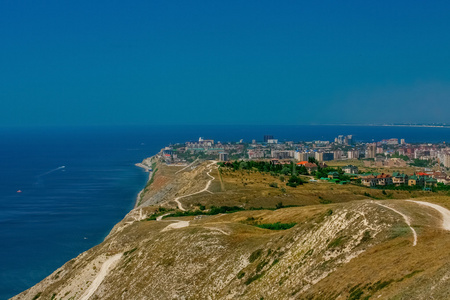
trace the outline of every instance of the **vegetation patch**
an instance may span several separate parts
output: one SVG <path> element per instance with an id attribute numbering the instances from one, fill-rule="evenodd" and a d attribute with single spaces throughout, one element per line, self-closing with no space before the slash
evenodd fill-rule
<path id="1" fill-rule="evenodd" d="M 387 281 L 379 281 L 374 284 L 370 287 L 367 289 L 374 292 L 378 291 L 386 287 L 394 281 L 395 280 L 391 280 Z"/>
<path id="2" fill-rule="evenodd" d="M 361 299 L 361 296 L 365 293 L 359 288 L 357 288 L 353 290 L 350 294 L 348 298 L 348 300 L 356 300 Z"/>
<path id="3" fill-rule="evenodd" d="M 269 186 L 274 188 L 278 188 L 278 183 L 274 182 L 273 182 L 269 184 Z"/>
<path id="4" fill-rule="evenodd" d="M 409 234 L 410 230 L 411 229 L 407 226 L 401 225 L 400 224 L 391 228 L 389 239 L 394 239 L 398 237 L 404 236 L 408 234 Z"/>
<path id="5" fill-rule="evenodd" d="M 138 249 L 136 248 L 134 248 L 128 251 L 124 252 L 124 256 L 126 256 L 132 253 Z"/>
<path id="6" fill-rule="evenodd" d="M 330 249 L 331 248 L 335 248 L 340 246 L 344 243 L 345 239 L 345 235 L 344 237 L 339 237 L 334 240 L 328 244 L 328 248 Z"/>
<path id="7" fill-rule="evenodd" d="M 406 275 L 402 278 L 398 280 L 399 282 L 405 279 L 410 278 L 419 273 L 423 272 L 425 270 L 416 270 Z"/>
<path id="8" fill-rule="evenodd" d="M 254 226 L 265 229 L 274 230 L 286 230 L 291 228 L 297 224 L 297 223 L 294 222 L 290 223 L 285 223 L 278 222 L 274 223 L 256 224 Z"/>
<path id="9" fill-rule="evenodd" d="M 237 275 L 236 277 L 239 279 L 241 279 L 245 276 L 245 272 L 244 272 L 241 270 Z"/>
<path id="10" fill-rule="evenodd" d="M 263 262 L 259 263 L 256 269 L 257 274 L 258 273 L 269 263 L 266 261 L 261 261 Z"/>
<path id="11" fill-rule="evenodd" d="M 370 231 L 366 230 L 368 231 L 365 231 L 361 240 L 361 243 L 366 242 L 370 240 L 371 240 L 371 238 Z"/>
<path id="12" fill-rule="evenodd" d="M 324 204 L 328 204 L 332 203 L 332 201 L 327 199 L 322 199 L 324 198 L 319 197 L 320 201 L 319 199 L 319 203 Z"/>
<path id="13" fill-rule="evenodd" d="M 41 296 L 42 292 L 37 293 L 32 299 L 35 300 L 39 298 Z"/>
<path id="14" fill-rule="evenodd" d="M 245 282 L 246 285 L 248 285 L 252 283 L 254 281 L 259 279 L 264 276 L 265 272 L 263 272 L 259 274 L 255 274 L 254 276 L 248 278 Z"/>
<path id="15" fill-rule="evenodd" d="M 165 214 L 166 213 L 170 211 L 173 211 L 173 209 L 168 209 L 163 207 L 159 207 L 155 213 L 153 214 L 148 218 L 146 220 L 150 221 L 151 220 L 156 220 L 157 218 L 158 217 Z"/>
<path id="16" fill-rule="evenodd" d="M 208 210 L 199 210 L 180 211 L 173 213 L 170 214 L 164 217 L 176 217 L 191 216 L 204 215 L 208 215 L 227 214 L 245 210 L 244 208 L 236 206 L 222 206 L 218 207 L 213 206 Z"/>
<path id="17" fill-rule="evenodd" d="M 250 255 L 249 260 L 249 262 L 252 263 L 262 255 L 263 251 L 262 249 L 259 249 L 255 251 Z"/>

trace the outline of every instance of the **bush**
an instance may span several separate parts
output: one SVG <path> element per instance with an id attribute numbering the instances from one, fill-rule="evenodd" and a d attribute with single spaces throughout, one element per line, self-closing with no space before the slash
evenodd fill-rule
<path id="1" fill-rule="evenodd" d="M 292 187 L 297 187 L 298 185 L 302 185 L 303 183 L 303 181 L 298 177 L 294 175 L 292 175 L 289 179 L 287 184 L 285 185 Z"/>
<path id="2" fill-rule="evenodd" d="M 269 184 L 269 186 L 274 188 L 278 188 L 278 184 L 275 182 L 273 182 Z"/>

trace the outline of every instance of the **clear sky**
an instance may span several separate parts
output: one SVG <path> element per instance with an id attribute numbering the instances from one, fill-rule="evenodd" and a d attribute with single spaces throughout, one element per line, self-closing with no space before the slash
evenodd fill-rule
<path id="1" fill-rule="evenodd" d="M 316 124 L 339 123 L 434 122 L 450 122 L 450 1 L 231 1 L 117 1 L 113 0 L 103 1 L 37 1 L 1 0 L 0 8 L 0 126 L 175 124 Z"/>

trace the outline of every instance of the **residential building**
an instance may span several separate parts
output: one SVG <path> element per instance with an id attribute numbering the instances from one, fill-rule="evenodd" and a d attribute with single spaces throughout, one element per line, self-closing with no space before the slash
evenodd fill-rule
<path id="1" fill-rule="evenodd" d="M 366 158 L 375 158 L 376 154 L 376 150 L 377 146 L 376 143 L 372 143 L 367 145 L 366 154 Z"/>
<path id="2" fill-rule="evenodd" d="M 341 169 L 345 172 L 343 173 L 352 174 L 358 174 L 358 167 L 352 165 L 348 165 L 344 167 Z"/>
<path id="3" fill-rule="evenodd" d="M 408 178 L 409 180 L 409 176 L 405 174 L 397 172 L 394 172 L 392 176 L 392 183 L 397 186 L 404 185 L 409 183 Z"/>

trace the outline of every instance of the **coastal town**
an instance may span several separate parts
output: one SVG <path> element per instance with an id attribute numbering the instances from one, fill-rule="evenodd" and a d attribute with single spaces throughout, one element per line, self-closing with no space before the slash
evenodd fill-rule
<path id="1" fill-rule="evenodd" d="M 391 138 L 369 143 L 356 141 L 352 135 L 339 135 L 333 141 L 321 140 L 299 142 L 289 141 L 281 141 L 271 135 L 264 135 L 261 141 L 254 140 L 247 142 L 240 140 L 236 142 L 222 142 L 211 139 L 200 138 L 196 141 L 191 141 L 170 145 L 162 149 L 159 154 L 160 159 L 169 165 L 186 165 L 197 159 L 208 159 L 220 161 L 223 166 L 229 166 L 234 162 L 243 163 L 253 161 L 262 161 L 274 167 L 268 167 L 268 171 L 277 170 L 291 176 L 295 175 L 310 176 L 310 182 L 325 181 L 341 184 L 356 184 L 372 188 L 401 189 L 416 189 L 431 190 L 446 187 L 450 182 L 450 148 L 444 143 L 407 143 L 405 139 Z"/>

